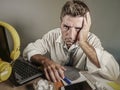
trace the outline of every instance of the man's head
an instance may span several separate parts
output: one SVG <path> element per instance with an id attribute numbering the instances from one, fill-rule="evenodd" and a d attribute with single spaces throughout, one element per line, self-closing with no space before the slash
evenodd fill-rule
<path id="1" fill-rule="evenodd" d="M 60 20 L 61 18 L 61 27 L 62 37 L 65 43 L 66 43 L 68 47 L 72 45 L 72 44 L 76 42 L 76 38 L 81 29 L 83 25 L 83 18 L 88 11 L 89 13 L 89 9 L 85 3 L 79 0 L 70 0 L 72 1 L 67 1 L 63 7 L 61 13 Z"/>

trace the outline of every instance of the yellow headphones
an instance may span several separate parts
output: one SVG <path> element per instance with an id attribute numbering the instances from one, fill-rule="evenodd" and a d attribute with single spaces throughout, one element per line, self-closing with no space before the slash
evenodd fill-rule
<path id="1" fill-rule="evenodd" d="M 14 61 L 19 57 L 20 53 L 20 39 L 18 34 L 15 29 L 16 28 L 14 28 L 9 24 L 5 22 L 0 21 L 0 26 L 2 26 L 6 29 L 4 30 L 8 30 L 10 33 L 12 37 L 13 41 L 13 45 L 14 45 L 13 49 L 10 54 L 10 58 Z M 3 61 L 0 57 L 0 82 L 7 80 L 11 74 L 12 70 L 12 67 L 10 63 Z"/>

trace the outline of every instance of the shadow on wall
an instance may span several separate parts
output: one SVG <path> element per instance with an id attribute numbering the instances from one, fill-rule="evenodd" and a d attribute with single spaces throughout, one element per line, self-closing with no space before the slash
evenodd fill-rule
<path id="1" fill-rule="evenodd" d="M 106 48 L 107 51 L 113 55 L 116 60 L 119 64 L 120 66 L 120 56 L 119 53 L 120 55 L 120 50 L 116 50 L 115 48 Z"/>

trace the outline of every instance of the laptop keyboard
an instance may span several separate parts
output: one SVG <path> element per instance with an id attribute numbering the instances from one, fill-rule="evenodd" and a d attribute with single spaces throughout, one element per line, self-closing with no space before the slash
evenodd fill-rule
<path id="1" fill-rule="evenodd" d="M 43 72 L 41 71 L 35 66 L 29 62 L 28 62 L 24 60 L 19 59 L 15 61 L 13 65 L 13 70 L 12 74 L 10 78 L 10 81 L 14 83 L 16 85 L 21 85 L 25 83 L 34 79 L 43 75 Z"/>

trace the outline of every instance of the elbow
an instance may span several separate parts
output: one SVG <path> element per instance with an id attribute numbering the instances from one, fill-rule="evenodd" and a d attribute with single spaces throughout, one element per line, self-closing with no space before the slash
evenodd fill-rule
<path id="1" fill-rule="evenodd" d="M 106 79 L 112 81 L 116 81 L 118 78 L 120 74 L 119 68 L 116 68 L 116 70 L 107 70 L 109 69 L 105 70 L 100 70 L 102 71 L 98 74 L 102 74 L 100 75 L 102 76 Z"/>

